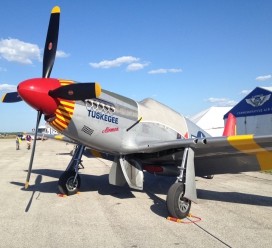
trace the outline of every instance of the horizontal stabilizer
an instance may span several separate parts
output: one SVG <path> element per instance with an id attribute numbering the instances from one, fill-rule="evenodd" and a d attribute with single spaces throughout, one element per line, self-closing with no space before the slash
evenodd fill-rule
<path id="1" fill-rule="evenodd" d="M 9 92 L 11 93 L 6 93 L 2 98 L 2 102 L 7 103 L 13 103 L 17 102 L 22 101 L 22 99 L 18 93 L 19 92 Z"/>

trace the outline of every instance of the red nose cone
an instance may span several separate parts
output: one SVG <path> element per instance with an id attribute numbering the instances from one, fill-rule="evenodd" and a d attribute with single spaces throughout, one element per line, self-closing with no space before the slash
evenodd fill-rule
<path id="1" fill-rule="evenodd" d="M 37 110 L 41 111 L 45 115 L 50 115 L 54 114 L 59 102 L 55 99 L 49 96 L 48 94 L 49 90 L 53 90 L 61 86 L 57 79 L 49 78 L 33 78 L 35 79 L 30 79 L 22 82 L 18 85 L 18 89 L 17 90 L 22 99 L 32 107 Z"/>

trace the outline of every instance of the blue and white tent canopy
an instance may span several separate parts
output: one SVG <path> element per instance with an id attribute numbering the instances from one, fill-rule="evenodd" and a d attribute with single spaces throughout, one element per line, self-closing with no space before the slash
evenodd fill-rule
<path id="1" fill-rule="evenodd" d="M 231 113 L 236 117 L 251 116 L 260 115 L 271 114 L 272 112 L 272 87 L 257 87 L 251 92 L 228 112 L 224 115 L 224 119 L 226 119 L 227 118 L 229 113 Z"/>

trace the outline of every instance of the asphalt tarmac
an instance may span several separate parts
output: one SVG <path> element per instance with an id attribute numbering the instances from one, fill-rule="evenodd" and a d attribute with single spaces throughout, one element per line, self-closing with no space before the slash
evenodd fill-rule
<path id="1" fill-rule="evenodd" d="M 62 197 L 58 195 L 58 178 L 65 169 L 71 158 L 69 154 L 73 146 L 60 141 L 49 140 L 45 141 L 37 141 L 36 153 L 29 190 L 23 189 L 31 152 L 26 149 L 26 142 L 22 141 L 20 150 L 15 150 L 15 140 L 0 140 L 1 155 L 0 160 L 0 183 L 1 187 L 0 196 L 1 201 L 0 210 L 0 247 L 63 247 L 67 248 L 74 247 L 195 247 L 271 247 L 272 239 L 272 176 L 258 172 L 232 175 L 217 175 L 211 180 L 197 177 L 197 191 L 200 203 L 192 205 L 191 214 L 199 218 L 186 218 L 181 224 L 167 220 L 168 215 L 165 202 L 167 192 L 174 179 L 147 174 L 145 177 L 144 192 L 130 190 L 127 186 L 122 188 L 114 186 L 108 184 L 108 174 L 111 163 L 105 160 L 99 159 L 82 158 L 85 169 L 81 171 L 82 184 L 80 194 L 68 197 Z"/>

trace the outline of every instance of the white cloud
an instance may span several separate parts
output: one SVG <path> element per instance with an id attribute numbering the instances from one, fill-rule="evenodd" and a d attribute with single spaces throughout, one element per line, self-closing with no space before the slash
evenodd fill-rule
<path id="1" fill-rule="evenodd" d="M 90 66 L 97 69 L 100 68 L 106 69 L 110 68 L 119 67 L 126 64 L 127 65 L 126 70 L 129 71 L 137 71 L 142 69 L 150 64 L 150 62 L 141 62 L 140 59 L 132 56 L 122 56 L 112 60 L 103 60 L 99 62 L 93 62 L 89 63 Z M 174 68 L 172 69 L 162 69 L 152 70 L 147 73 L 152 74 L 172 73 L 175 73 L 182 72 L 182 69 L 178 68 Z"/>
<path id="2" fill-rule="evenodd" d="M 106 69 L 115 67 L 119 67 L 124 64 L 130 64 L 139 61 L 139 58 L 138 58 L 131 56 L 121 56 L 123 57 L 119 57 L 113 60 L 104 60 L 100 62 L 96 63 L 89 63 L 90 66 L 94 68 L 101 68 Z"/>
<path id="3" fill-rule="evenodd" d="M 262 75 L 264 76 L 259 76 L 254 80 L 259 81 L 265 81 L 271 79 L 272 76 L 270 75 Z"/>
<path id="4" fill-rule="evenodd" d="M 127 71 L 136 71 L 140 70 L 149 65 L 149 63 L 132 63 L 127 66 Z"/>
<path id="5" fill-rule="evenodd" d="M 0 56 L 5 59 L 11 62 L 16 62 L 24 64 L 32 64 L 34 59 L 35 60 L 41 61 L 41 54 L 40 50 L 38 46 L 34 44 L 24 42 L 17 39 L 13 39 L 9 38 L 10 39 L 1 39 L 0 44 Z"/>
<path id="6" fill-rule="evenodd" d="M 240 94 L 246 95 L 252 91 L 250 90 L 242 90 Z"/>
<path id="7" fill-rule="evenodd" d="M 63 52 L 65 51 L 58 50 L 56 53 L 56 57 L 59 58 L 66 58 L 70 56 L 70 54 Z"/>
<path id="8" fill-rule="evenodd" d="M 2 84 L 0 84 L 0 90 L 3 91 L 16 91 L 17 87 L 16 85 Z"/>
<path id="9" fill-rule="evenodd" d="M 160 69 L 152 70 L 147 73 L 152 74 L 162 74 L 171 73 L 175 73 L 182 72 L 182 69 L 179 68 L 175 69 L 161 69 L 163 68 Z"/>
<path id="10" fill-rule="evenodd" d="M 233 106 L 237 104 L 237 102 L 233 100 L 225 98 L 217 98 L 211 97 L 207 99 L 206 100 L 206 101 L 211 103 L 215 105 L 216 106 L 223 106 L 221 107 L 225 106 L 225 107 L 229 106 Z"/>

